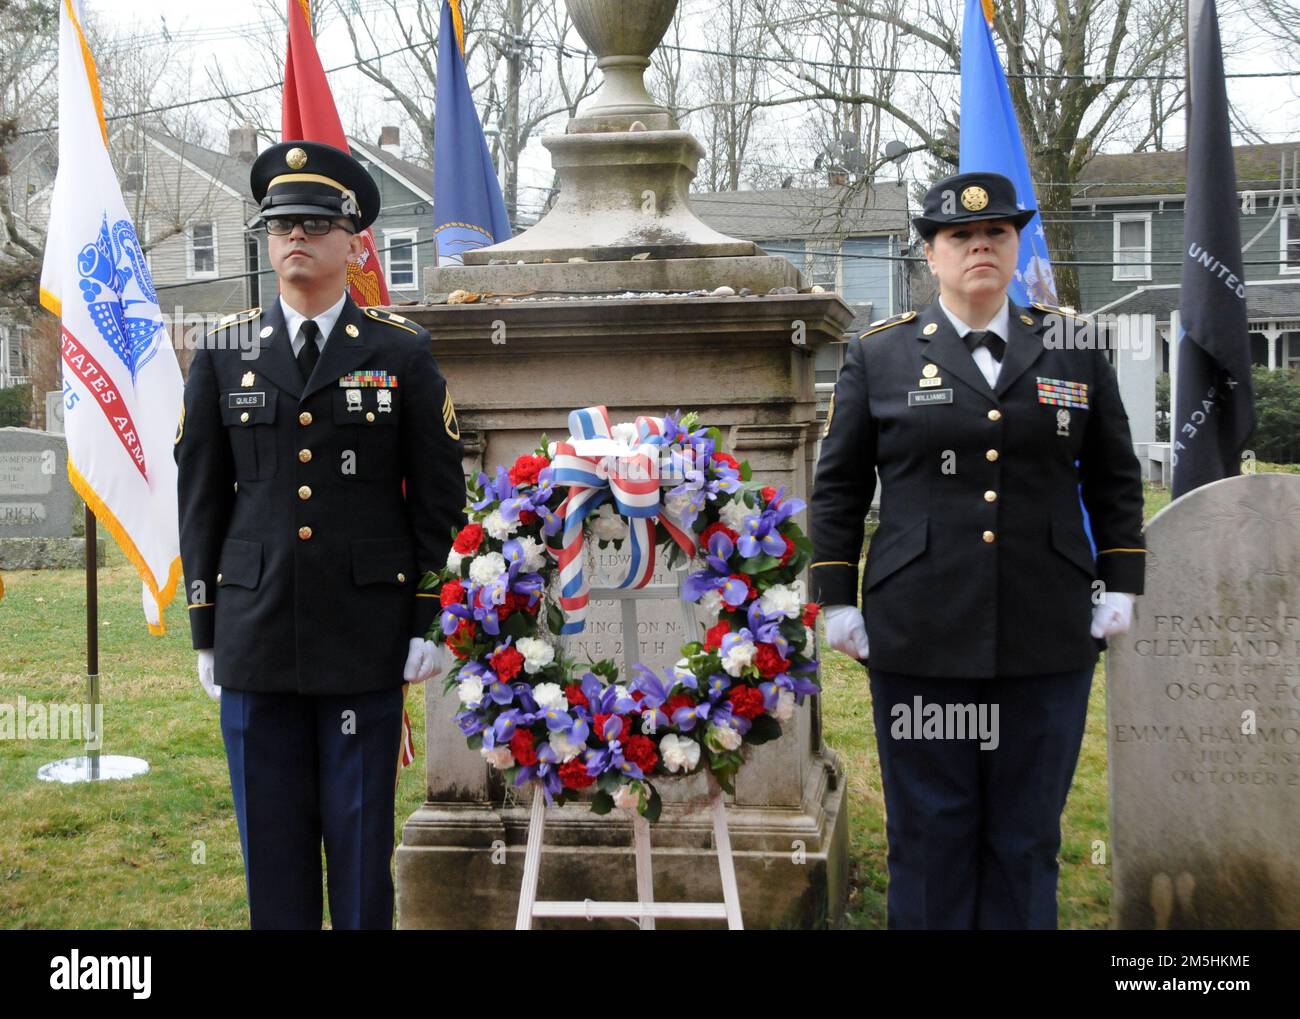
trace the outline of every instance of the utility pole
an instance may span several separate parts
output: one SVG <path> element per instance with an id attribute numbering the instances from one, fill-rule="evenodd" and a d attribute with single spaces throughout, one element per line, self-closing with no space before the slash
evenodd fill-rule
<path id="1" fill-rule="evenodd" d="M 519 150 L 519 111 L 518 100 L 526 40 L 522 39 L 523 25 L 523 13 L 522 0 L 509 0 L 509 11 L 505 52 L 508 63 L 508 78 L 506 100 L 506 128 L 503 139 L 503 153 L 506 163 L 504 203 L 508 217 L 512 225 L 517 222 L 517 166 Z"/>

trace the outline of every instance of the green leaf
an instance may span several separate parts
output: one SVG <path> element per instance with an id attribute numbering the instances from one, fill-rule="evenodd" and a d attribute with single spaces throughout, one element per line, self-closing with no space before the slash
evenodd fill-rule
<path id="1" fill-rule="evenodd" d="M 608 792 L 602 790 L 596 792 L 592 797 L 590 809 L 592 813 L 601 816 L 609 814 L 614 809 L 614 800 L 612 795 Z"/>
<path id="2" fill-rule="evenodd" d="M 742 559 L 738 567 L 739 571 L 751 576 L 776 568 L 779 564 L 779 559 L 769 555 L 764 554 L 748 559 Z"/>
<path id="3" fill-rule="evenodd" d="M 481 732 L 467 738 L 467 747 L 472 750 L 479 750 L 482 746 L 483 739 Z"/>
<path id="4" fill-rule="evenodd" d="M 660 818 L 663 806 L 663 802 L 657 790 L 647 782 L 646 784 L 651 793 L 649 799 L 644 808 L 640 810 L 641 814 L 645 817 L 648 822 L 653 823 L 657 822 Z"/>
<path id="5" fill-rule="evenodd" d="M 510 614 L 505 621 L 500 624 L 500 629 L 506 634 L 517 639 L 521 637 L 534 636 L 535 628 L 532 618 L 525 613 L 516 611 Z"/>
<path id="6" fill-rule="evenodd" d="M 757 745 L 769 742 L 780 737 L 782 733 L 781 724 L 770 715 L 765 713 L 754 719 L 750 730 L 745 737 L 746 742 Z"/>
<path id="7" fill-rule="evenodd" d="M 614 770 L 610 770 L 602 773 L 597 780 L 597 788 L 609 794 L 615 793 L 622 784 L 622 777 L 620 773 Z"/>
<path id="8" fill-rule="evenodd" d="M 547 626 L 552 634 L 559 635 L 563 629 L 564 621 L 563 613 L 557 604 L 549 602 L 546 606 L 546 614 Z"/>

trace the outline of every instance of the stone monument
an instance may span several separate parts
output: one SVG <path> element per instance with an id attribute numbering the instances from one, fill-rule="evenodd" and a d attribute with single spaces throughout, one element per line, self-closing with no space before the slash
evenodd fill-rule
<path id="1" fill-rule="evenodd" d="M 728 450 L 751 463 L 756 478 L 807 499 L 816 437 L 813 355 L 820 344 L 841 339 L 853 316 L 838 295 L 809 291 L 793 264 L 708 228 L 692 212 L 687 191 L 704 149 L 646 94 L 642 76 L 676 9 L 676 0 L 567 0 L 570 13 L 605 75 L 603 88 L 560 135 L 543 139 L 563 182 L 558 203 L 534 228 L 506 242 L 465 252 L 462 264 L 438 267 L 425 277 L 433 305 L 399 310 L 431 331 L 436 357 L 454 393 L 469 473 L 505 464 L 534 447 L 541 433 L 564 439 L 570 410 L 605 403 L 613 422 L 689 409 L 724 432 Z M 427 802 L 406 821 L 397 857 L 398 920 L 401 928 L 512 926 L 520 887 L 530 793 L 505 788 L 449 721 L 456 706 L 437 680 L 426 687 Z M 746 927 L 811 926 L 838 920 L 847 891 L 847 836 L 842 765 L 821 740 L 819 705 L 814 698 L 789 724 L 782 740 L 756 748 L 729 798 L 729 823 Z M 581 803 L 551 812 L 538 892 L 543 899 L 635 899 L 630 822 L 621 812 L 598 818 Z M 664 783 L 665 815 L 652 829 L 656 900 L 721 900 L 708 811 L 691 809 L 697 783 Z M 639 604 L 637 648 L 647 665 L 671 664 L 682 642 L 680 607 L 672 601 Z M 629 638 L 615 604 L 596 603 L 575 649 L 614 656 Z M 467 291 L 466 303 L 446 303 L 447 293 Z"/>
<path id="2" fill-rule="evenodd" d="M 1300 475 L 1256 474 L 1227 479 L 1190 492 L 1157 515 L 1147 527 L 1148 559 L 1145 595 L 1137 600 L 1131 633 L 1110 641 L 1107 664 L 1113 863 L 1112 925 L 1124 929 L 1294 929 L 1300 927 Z"/>
<path id="3" fill-rule="evenodd" d="M 0 429 L 0 569 L 9 570 L 82 567 L 85 563 L 85 539 L 73 537 L 73 512 L 81 510 L 81 504 L 72 489 L 67 472 L 67 447 L 64 435 L 34 429 L 6 427 Z M 99 561 L 103 563 L 103 547 L 101 543 Z"/>

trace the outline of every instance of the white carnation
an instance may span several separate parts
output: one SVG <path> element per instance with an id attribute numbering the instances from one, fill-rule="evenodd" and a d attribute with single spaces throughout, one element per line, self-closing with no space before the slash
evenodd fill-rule
<path id="1" fill-rule="evenodd" d="M 606 503 L 593 515 L 589 519 L 592 534 L 599 540 L 607 540 L 614 541 L 623 539 L 627 533 L 627 526 L 623 519 L 615 513 L 612 504 Z"/>
<path id="2" fill-rule="evenodd" d="M 738 641 L 727 653 L 722 656 L 722 665 L 727 674 L 733 677 L 739 677 L 745 668 L 752 665 L 756 651 L 756 647 L 752 641 Z"/>
<path id="3" fill-rule="evenodd" d="M 449 551 L 446 563 L 446 566 L 455 573 L 459 574 L 460 569 L 463 558 L 462 554 L 453 549 Z"/>
<path id="4" fill-rule="evenodd" d="M 536 674 L 555 660 L 555 650 L 551 645 L 540 639 L 531 637 L 522 637 L 516 641 L 515 646 L 524 658 L 524 671 L 529 674 Z M 537 689 L 541 686 L 552 686 L 556 684 L 541 684 Z M 537 697 L 535 688 L 533 696 Z"/>
<path id="5" fill-rule="evenodd" d="M 765 591 L 759 599 L 759 609 L 766 615 L 780 614 L 790 619 L 800 618 L 802 612 L 803 602 L 802 583 L 796 582 L 792 585 L 774 585 Z"/>
<path id="6" fill-rule="evenodd" d="M 711 726 L 708 731 L 708 735 L 716 745 L 727 751 L 737 750 L 741 745 L 744 739 L 739 732 L 730 726 Z"/>
<path id="7" fill-rule="evenodd" d="M 704 613 L 710 618 L 716 619 L 723 606 L 723 596 L 721 591 L 717 589 L 707 590 L 700 598 L 698 604 Z"/>
<path id="8" fill-rule="evenodd" d="M 548 741 L 552 749 L 560 759 L 561 764 L 566 763 L 576 757 L 587 748 L 585 744 L 572 741 L 568 733 L 560 731 L 550 733 Z"/>
<path id="9" fill-rule="evenodd" d="M 539 684 L 532 689 L 532 696 L 542 710 L 553 708 L 562 708 L 567 706 L 567 700 L 560 686 L 555 683 L 548 682 Z"/>
<path id="10" fill-rule="evenodd" d="M 484 686 L 482 680 L 477 676 L 469 676 L 460 680 L 457 687 L 457 694 L 462 704 L 468 707 L 477 707 L 481 704 L 484 693 Z"/>
<path id="11" fill-rule="evenodd" d="M 725 526 L 739 533 L 742 531 L 745 518 L 753 514 L 753 510 L 746 506 L 743 501 L 738 498 L 726 503 L 719 511 L 720 520 Z"/>
<path id="12" fill-rule="evenodd" d="M 692 498 L 689 494 L 681 493 L 682 494 L 669 495 L 665 498 L 664 503 L 665 509 L 672 518 L 676 519 L 680 519 L 689 506 Z"/>
<path id="13" fill-rule="evenodd" d="M 697 766 L 700 756 L 700 746 L 695 740 L 674 734 L 667 734 L 660 743 L 659 748 L 664 765 L 669 772 L 690 771 Z"/>
<path id="14" fill-rule="evenodd" d="M 781 689 L 778 696 L 778 703 L 771 713 L 776 720 L 782 722 L 790 720 L 794 715 L 796 707 L 795 695 L 792 691 Z"/>
<path id="15" fill-rule="evenodd" d="M 518 539 L 524 553 L 523 568 L 526 572 L 539 572 L 548 560 L 543 543 L 529 536 L 525 536 Z"/>
<path id="16" fill-rule="evenodd" d="M 494 748 L 480 747 L 481 756 L 491 765 L 499 769 L 504 770 L 514 765 L 514 759 L 509 746 L 499 746 Z"/>
<path id="17" fill-rule="evenodd" d="M 484 529 L 492 538 L 504 541 L 519 527 L 518 520 L 512 521 L 506 519 L 499 509 L 492 511 L 484 520 L 482 525 Z"/>
<path id="18" fill-rule="evenodd" d="M 471 563 L 469 573 L 469 578 L 478 585 L 485 586 L 490 584 L 507 571 L 507 565 L 505 559 L 500 553 L 492 552 L 482 555 L 476 556 Z"/>

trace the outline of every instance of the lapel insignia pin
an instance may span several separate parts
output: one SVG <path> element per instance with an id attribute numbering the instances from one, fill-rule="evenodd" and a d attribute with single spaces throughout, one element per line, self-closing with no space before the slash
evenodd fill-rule
<path id="1" fill-rule="evenodd" d="M 262 328 L 259 334 L 260 338 L 265 339 L 269 338 L 273 334 L 274 330 L 272 326 L 268 325 Z"/>
<path id="2" fill-rule="evenodd" d="M 1034 326 L 1034 319 L 1030 316 L 1026 314 L 1022 314 L 1020 317 L 1021 322 L 1028 326 Z"/>
<path id="3" fill-rule="evenodd" d="M 345 333 L 352 338 L 356 338 L 359 334 L 359 330 L 355 324 L 350 323 L 345 326 Z"/>
<path id="4" fill-rule="evenodd" d="M 938 329 L 938 325 L 932 322 L 926 325 L 923 330 L 923 334 L 927 336 L 933 335 Z"/>
<path id="5" fill-rule="evenodd" d="M 934 378 L 938 373 L 938 366 L 932 363 L 928 363 L 923 367 L 922 375 L 926 378 Z"/>
<path id="6" fill-rule="evenodd" d="M 251 371 L 246 371 L 241 378 L 241 383 L 242 387 L 249 388 L 255 384 L 255 374 Z"/>

